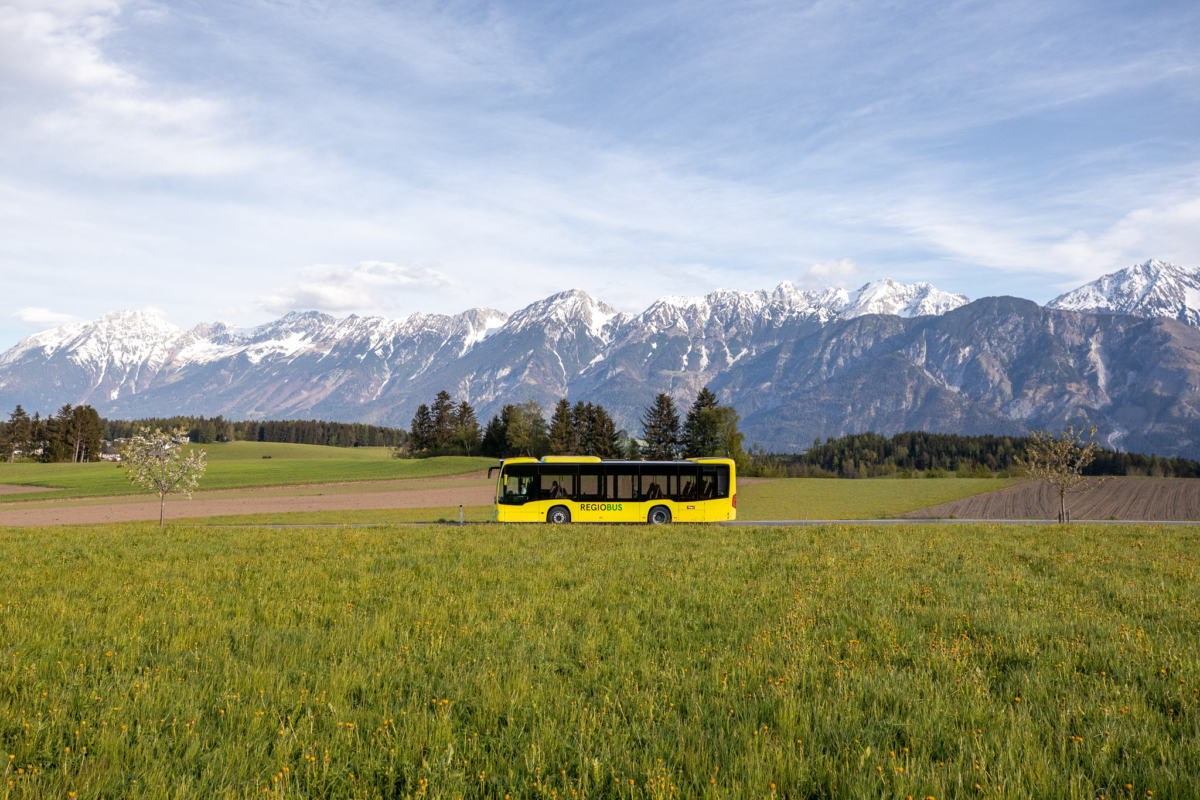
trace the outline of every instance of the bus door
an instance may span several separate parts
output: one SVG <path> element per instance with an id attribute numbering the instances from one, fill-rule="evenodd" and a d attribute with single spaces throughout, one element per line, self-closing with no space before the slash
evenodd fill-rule
<path id="1" fill-rule="evenodd" d="M 536 498 L 538 477 L 536 464 L 517 464 L 505 466 L 501 476 L 497 504 L 502 513 L 502 521 L 518 522 L 537 521 L 537 509 Z"/>
<path id="2" fill-rule="evenodd" d="M 703 503 L 699 501 L 700 494 L 699 487 L 699 477 L 700 471 L 697 464 L 692 463 L 681 463 L 678 468 L 679 493 L 676 508 L 675 518 L 680 521 L 704 521 Z"/>
<path id="3" fill-rule="evenodd" d="M 600 464 L 582 464 L 578 468 L 577 486 L 575 500 L 570 506 L 574 520 L 582 522 L 593 522 L 602 520 L 601 504 L 604 500 L 604 469 Z"/>

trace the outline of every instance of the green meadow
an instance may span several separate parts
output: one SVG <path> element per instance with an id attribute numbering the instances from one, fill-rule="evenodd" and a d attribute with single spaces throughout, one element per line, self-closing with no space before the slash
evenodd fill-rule
<path id="1" fill-rule="evenodd" d="M 1198 528 L 997 526 L 936 524 L 797 528 L 460 526 L 289 529 L 126 526 L 0 529 L 0 770 L 0 793 L 10 798 L 398 798 L 935 797 L 1192 798 L 1200 795 L 1200 585 L 1197 581 Z"/>
<path id="2" fill-rule="evenodd" d="M 393 459 L 388 448 L 344 448 L 279 443 L 233 442 L 206 446 L 208 466 L 200 482 L 200 490 L 218 490 L 321 483 L 389 480 L 456 475 L 485 469 L 497 461 L 484 458 L 448 457 L 409 460 Z M 66 498 L 115 496 L 144 493 L 129 484 L 120 463 L 102 462 L 82 464 L 0 463 L 0 484 L 58 487 L 58 491 L 3 496 L 3 502 L 34 502 Z"/>

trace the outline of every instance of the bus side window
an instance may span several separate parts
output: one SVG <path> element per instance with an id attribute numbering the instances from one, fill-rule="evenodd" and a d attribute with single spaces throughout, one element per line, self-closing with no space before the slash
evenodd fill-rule
<path id="1" fill-rule="evenodd" d="M 682 502 L 691 502 L 696 500 L 698 495 L 697 479 L 698 473 L 696 465 L 692 464 L 684 464 L 679 466 L 679 474 L 678 479 L 680 483 L 679 494 L 679 500 Z"/>
<path id="2" fill-rule="evenodd" d="M 671 480 L 678 477 L 670 473 L 676 468 L 669 466 L 646 466 L 642 468 L 640 497 L 644 501 L 649 501 L 673 499 L 677 493 L 672 491 Z"/>
<path id="3" fill-rule="evenodd" d="M 583 501 L 591 501 L 603 499 L 602 487 L 604 477 L 602 469 L 598 467 L 586 467 L 579 467 L 578 486 L 576 499 Z"/>
<path id="4" fill-rule="evenodd" d="M 540 467 L 540 488 L 538 499 L 545 500 L 574 499 L 576 495 L 574 468 L 554 465 Z"/>
<path id="5" fill-rule="evenodd" d="M 717 470 L 716 491 L 714 496 L 718 498 L 727 498 L 730 496 L 729 487 L 729 478 L 730 470 L 727 465 L 718 465 Z"/>
<path id="6" fill-rule="evenodd" d="M 606 499 L 610 500 L 633 501 L 638 500 L 638 490 L 637 483 L 639 479 L 639 467 L 635 465 L 623 465 L 615 464 L 607 466 L 605 470 L 607 474 Z"/>

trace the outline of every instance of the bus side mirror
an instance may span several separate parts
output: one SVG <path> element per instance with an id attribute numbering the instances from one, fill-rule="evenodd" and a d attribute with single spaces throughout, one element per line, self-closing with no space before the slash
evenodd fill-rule
<path id="1" fill-rule="evenodd" d="M 491 479 L 494 471 L 501 469 L 501 467 L 495 466 L 488 468 L 488 473 L 487 475 L 489 480 Z"/>

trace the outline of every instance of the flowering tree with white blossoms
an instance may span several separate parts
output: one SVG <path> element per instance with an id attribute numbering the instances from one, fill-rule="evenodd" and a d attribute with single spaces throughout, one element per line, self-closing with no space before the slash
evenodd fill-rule
<path id="1" fill-rule="evenodd" d="M 169 494 L 176 493 L 183 494 L 189 499 L 206 467 L 206 452 L 202 449 L 190 452 L 183 450 L 181 446 L 186 440 L 187 431 L 181 427 L 170 432 L 142 427 L 139 433 L 128 440 L 122 449 L 122 458 L 125 464 L 126 476 L 131 483 L 158 494 L 160 498 L 160 526 L 164 525 L 165 497 Z"/>

